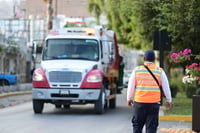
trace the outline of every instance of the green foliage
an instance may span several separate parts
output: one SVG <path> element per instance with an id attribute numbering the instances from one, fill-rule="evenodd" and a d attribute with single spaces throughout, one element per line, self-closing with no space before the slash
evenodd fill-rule
<path id="1" fill-rule="evenodd" d="M 200 37 L 199 39 L 198 35 L 200 31 L 200 26 L 197 24 L 200 23 L 199 17 L 200 17 L 199 7 L 200 5 L 200 1 L 192 0 L 189 1 L 185 0 L 176 0 L 172 2 L 168 2 L 168 0 L 163 0 L 163 4 L 161 7 L 161 11 L 164 16 L 163 17 L 163 23 L 165 24 L 163 27 L 168 30 L 171 34 L 173 41 L 173 49 L 178 50 L 185 48 L 192 48 L 193 53 L 196 54 L 197 54 L 200 49 L 200 47 L 198 47 L 200 42 Z"/>
<path id="2" fill-rule="evenodd" d="M 176 98 L 173 98 L 172 102 L 173 104 L 173 108 L 169 110 L 165 110 L 165 114 L 168 115 L 192 115 L 192 100 L 191 98 L 187 98 L 184 92 L 178 92 Z"/>
<path id="3" fill-rule="evenodd" d="M 185 92 L 185 85 L 182 81 L 183 73 L 183 69 L 181 68 L 172 68 L 170 72 L 171 77 L 169 83 L 169 84 L 173 86 L 177 86 L 177 92 Z"/>
<path id="4" fill-rule="evenodd" d="M 78 24 L 74 23 L 67 23 L 63 26 L 66 27 L 78 27 L 76 26 L 81 27 L 87 27 L 87 25 L 81 25 L 79 26 Z"/>
<path id="5" fill-rule="evenodd" d="M 200 50 L 200 38 L 198 37 L 200 32 L 200 24 L 199 26 L 200 20 L 200 1 L 194 0 L 161 0 L 163 1 L 157 0 L 89 0 L 89 11 L 94 13 L 99 23 L 99 17 L 101 14 L 105 14 L 109 22 L 110 23 L 106 26 L 116 31 L 118 39 L 120 40 L 120 42 L 127 45 L 127 47 L 141 49 L 148 49 L 153 47 L 152 45 L 153 39 L 152 35 L 155 30 L 162 30 L 164 29 L 171 33 L 172 40 L 173 42 L 172 47 L 174 51 L 179 50 L 185 48 L 192 48 L 192 49 L 196 55 Z"/>
<path id="6" fill-rule="evenodd" d="M 4 51 L 3 50 L 3 46 L 0 45 L 0 52 Z"/>
<path id="7" fill-rule="evenodd" d="M 6 43 L 10 45 L 17 45 L 17 44 L 13 37 L 9 37 L 6 39 Z"/>
<path id="8" fill-rule="evenodd" d="M 78 25 L 74 23 L 73 23 L 67 23 L 63 26 L 66 27 L 74 27 Z"/>
<path id="9" fill-rule="evenodd" d="M 192 98 L 193 95 L 200 95 L 200 90 L 199 85 L 193 84 L 187 84 L 186 87 L 186 94 L 187 98 Z"/>
<path id="10" fill-rule="evenodd" d="M 16 54 L 20 53 L 19 47 L 18 47 L 14 45 L 9 45 L 9 46 L 5 48 L 5 52 L 9 54 L 13 54 L 18 55 Z"/>
<path id="11" fill-rule="evenodd" d="M 104 0 L 88 0 L 88 4 L 89 2 L 88 6 L 88 10 L 89 12 L 93 12 L 97 21 L 96 22 L 98 25 L 100 22 L 99 18 L 100 20 L 99 16 L 100 17 L 101 13 L 103 13 L 104 8 L 103 10 L 104 6 Z"/>
<path id="12" fill-rule="evenodd" d="M 173 82 L 170 82 L 170 88 L 172 97 L 175 98 L 177 94 L 178 89 L 178 85 Z"/>

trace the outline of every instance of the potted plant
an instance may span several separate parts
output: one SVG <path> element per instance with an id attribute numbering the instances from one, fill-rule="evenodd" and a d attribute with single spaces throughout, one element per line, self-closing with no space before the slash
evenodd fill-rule
<path id="1" fill-rule="evenodd" d="M 176 53 L 172 53 L 170 57 L 171 61 L 175 63 L 179 63 L 183 65 L 185 62 L 185 67 L 184 65 L 185 71 L 185 76 L 183 76 L 182 81 L 185 85 L 186 83 L 186 93 L 187 97 L 192 97 L 192 95 L 196 94 L 200 94 L 199 86 L 200 80 L 200 70 L 199 55 L 193 55 L 191 49 L 186 49 L 184 50 Z"/>

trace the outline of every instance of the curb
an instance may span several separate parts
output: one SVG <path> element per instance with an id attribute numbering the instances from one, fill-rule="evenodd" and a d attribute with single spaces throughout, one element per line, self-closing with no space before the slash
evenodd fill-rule
<path id="1" fill-rule="evenodd" d="M 192 116 L 159 116 L 159 120 L 166 121 L 179 121 L 188 122 L 192 122 Z"/>
<path id="2" fill-rule="evenodd" d="M 167 116 L 163 115 L 160 115 L 159 118 L 159 120 L 166 121 L 179 121 L 188 122 L 192 122 L 192 116 L 188 115 L 171 115 Z M 162 106 L 161 105 L 160 110 L 163 110 L 161 111 L 168 109 L 164 106 Z"/>
<path id="3" fill-rule="evenodd" d="M 0 93 L 0 98 L 6 98 L 4 97 L 14 96 L 21 95 L 32 94 L 32 91 L 20 91 L 18 92 L 12 92 L 1 94 Z"/>

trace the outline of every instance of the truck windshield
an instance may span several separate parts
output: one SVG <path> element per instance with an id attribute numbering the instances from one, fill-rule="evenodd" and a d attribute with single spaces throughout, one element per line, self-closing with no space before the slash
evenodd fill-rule
<path id="1" fill-rule="evenodd" d="M 46 45 L 43 50 L 43 51 L 42 59 L 45 60 L 66 59 L 80 59 L 87 60 L 98 61 L 99 59 L 99 45 L 97 40 L 91 39 L 50 39 L 46 41 Z"/>

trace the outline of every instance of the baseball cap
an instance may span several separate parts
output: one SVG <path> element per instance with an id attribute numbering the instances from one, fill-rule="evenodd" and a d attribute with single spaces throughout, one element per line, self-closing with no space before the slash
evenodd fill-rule
<path id="1" fill-rule="evenodd" d="M 153 50 L 147 50 L 144 55 L 145 60 L 150 61 L 154 61 L 155 59 L 155 54 Z"/>

